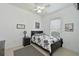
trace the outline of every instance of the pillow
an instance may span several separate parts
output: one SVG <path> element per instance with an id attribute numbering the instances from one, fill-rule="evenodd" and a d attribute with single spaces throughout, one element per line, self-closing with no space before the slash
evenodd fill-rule
<path id="1" fill-rule="evenodd" d="M 60 37 L 60 33 L 58 32 L 54 32 L 56 31 L 52 32 L 51 31 L 51 36 L 54 36 L 56 38 Z"/>

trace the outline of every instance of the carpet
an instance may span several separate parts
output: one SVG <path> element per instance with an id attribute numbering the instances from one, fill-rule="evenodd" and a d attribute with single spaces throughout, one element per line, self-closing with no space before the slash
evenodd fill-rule
<path id="1" fill-rule="evenodd" d="M 14 56 L 45 56 L 43 54 L 36 49 L 31 45 L 30 45 L 28 46 L 27 46 L 21 49 L 14 51 Z"/>

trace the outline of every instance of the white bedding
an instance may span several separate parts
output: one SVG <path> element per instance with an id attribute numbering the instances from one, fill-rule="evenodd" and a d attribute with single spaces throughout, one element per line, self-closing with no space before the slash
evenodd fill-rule
<path id="1" fill-rule="evenodd" d="M 56 38 L 52 36 L 51 37 L 47 35 L 40 34 L 38 35 L 38 34 L 37 35 L 36 34 L 32 36 L 32 40 L 34 43 L 37 43 L 39 45 L 48 50 L 51 52 L 51 44 L 53 44 L 54 42 L 57 42 L 59 39 Z M 46 41 L 47 43 L 44 42 Z M 47 44 L 47 45 L 46 45 Z M 46 45 L 46 46 L 45 45 Z"/>

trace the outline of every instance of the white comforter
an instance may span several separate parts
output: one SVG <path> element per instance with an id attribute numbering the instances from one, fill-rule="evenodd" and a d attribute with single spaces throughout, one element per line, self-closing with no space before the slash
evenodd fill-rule
<path id="1" fill-rule="evenodd" d="M 53 43 L 58 41 L 59 39 L 56 38 L 52 36 L 50 37 L 46 35 L 34 35 L 32 36 L 32 40 L 35 44 L 36 43 L 46 49 L 50 51 L 51 53 L 51 44 L 53 44 Z M 48 45 L 46 47 L 44 41 L 47 40 L 48 41 Z M 37 41 L 39 41 L 40 39 L 40 42 Z M 39 37 L 39 40 L 38 39 Z"/>

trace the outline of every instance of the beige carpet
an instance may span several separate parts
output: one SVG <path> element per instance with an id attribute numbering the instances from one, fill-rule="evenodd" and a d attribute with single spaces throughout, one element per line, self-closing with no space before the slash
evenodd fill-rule
<path id="1" fill-rule="evenodd" d="M 48 56 L 50 55 L 48 53 L 37 46 L 33 44 L 31 44 L 31 46 L 29 45 L 30 46 L 26 46 L 26 47 L 18 50 L 14 51 L 14 55 L 16 56 L 45 56 L 43 55 Z M 62 47 L 58 49 L 53 53 L 53 56 L 79 56 L 79 53 L 75 52 L 71 50 L 69 50 L 65 48 Z M 28 49 L 26 48 L 27 47 L 28 47 Z M 33 51 L 34 48 L 34 53 Z M 30 53 L 28 52 L 30 51 Z M 29 53 L 26 53 L 27 52 Z M 27 54 L 28 54 L 29 55 L 27 55 Z M 29 51 L 28 50 L 29 49 Z"/>
<path id="2" fill-rule="evenodd" d="M 75 52 L 71 50 L 69 50 L 65 48 L 62 47 L 60 48 L 52 55 L 57 56 L 79 56 L 79 53 Z"/>
<path id="3" fill-rule="evenodd" d="M 43 56 L 45 55 L 41 53 L 31 45 L 28 46 L 18 50 L 14 51 L 14 56 Z"/>
<path id="4" fill-rule="evenodd" d="M 58 49 L 53 53 L 53 56 L 79 56 L 79 53 L 73 51 L 62 47 Z M 38 50 L 43 54 L 46 56 L 50 56 L 49 55 L 48 53 L 37 46 L 33 44 L 31 45 L 36 48 Z"/>

